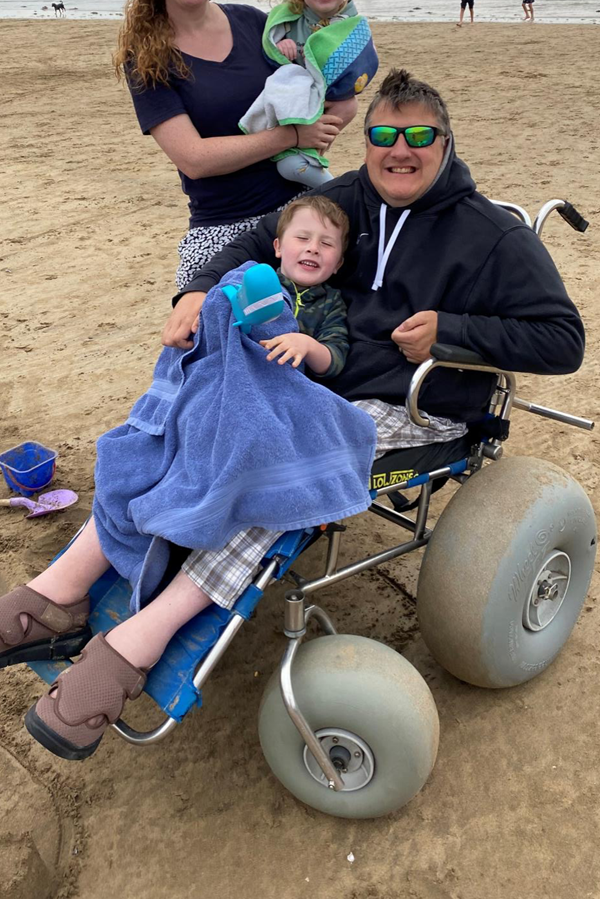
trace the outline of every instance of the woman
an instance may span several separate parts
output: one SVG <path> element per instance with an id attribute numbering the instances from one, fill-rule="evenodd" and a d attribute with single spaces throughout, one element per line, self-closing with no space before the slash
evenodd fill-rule
<path id="1" fill-rule="evenodd" d="M 341 119 L 327 114 L 311 126 L 283 126 L 251 135 L 242 135 L 237 123 L 261 91 L 273 70 L 262 51 L 262 37 L 267 15 L 247 5 L 215 4 L 209 0 L 128 0 L 114 60 L 118 77 L 126 76 L 142 131 L 152 136 L 180 172 L 183 191 L 189 197 L 190 230 L 179 246 L 180 264 L 176 279 L 179 290 L 189 282 L 191 275 L 236 235 L 255 226 L 260 217 L 285 205 L 298 191 L 298 186 L 282 178 L 270 158 L 281 151 L 300 145 L 325 150 L 338 135 Z"/>

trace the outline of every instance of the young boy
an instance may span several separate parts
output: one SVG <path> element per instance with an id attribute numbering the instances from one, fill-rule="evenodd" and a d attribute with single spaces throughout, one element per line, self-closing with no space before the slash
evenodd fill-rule
<path id="1" fill-rule="evenodd" d="M 348 351 L 348 336 L 346 322 L 346 307 L 339 291 L 330 287 L 326 282 L 341 266 L 348 241 L 349 221 L 345 212 L 334 202 L 323 196 L 308 196 L 292 201 L 280 215 L 274 247 L 277 258 L 281 260 L 279 279 L 294 301 L 294 311 L 300 332 L 283 334 L 260 343 L 268 350 L 267 361 L 278 359 L 279 365 L 291 361 L 292 367 L 298 367 L 302 361 L 320 378 L 336 377 L 343 369 Z"/>

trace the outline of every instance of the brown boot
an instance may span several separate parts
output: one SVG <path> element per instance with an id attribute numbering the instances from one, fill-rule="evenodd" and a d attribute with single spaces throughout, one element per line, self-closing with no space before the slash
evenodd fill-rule
<path id="1" fill-rule="evenodd" d="M 33 737 L 47 749 L 62 758 L 70 760 L 81 760 L 90 756 L 96 749 L 107 727 L 119 719 L 127 699 L 135 699 L 142 693 L 146 680 L 145 672 L 135 667 L 107 643 L 103 634 L 97 634 L 88 644 L 77 661 L 55 681 L 48 693 L 28 710 L 25 720 L 26 728 Z"/>
<path id="2" fill-rule="evenodd" d="M 89 596 L 70 604 L 58 604 L 27 586 L 20 586 L 0 598 L 0 668 L 21 662 L 66 659 L 78 654 L 93 635 L 87 623 L 89 615 Z M 28 617 L 25 629 L 21 622 L 22 613 Z"/>

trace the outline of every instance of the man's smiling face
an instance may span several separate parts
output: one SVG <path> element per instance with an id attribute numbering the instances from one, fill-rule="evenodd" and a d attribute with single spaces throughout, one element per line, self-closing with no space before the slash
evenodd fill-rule
<path id="1" fill-rule="evenodd" d="M 409 147 L 403 135 L 399 135 L 394 146 L 386 148 L 372 146 L 367 136 L 365 159 L 370 179 L 383 201 L 393 207 L 410 206 L 425 193 L 434 180 L 440 168 L 444 154 L 445 142 L 440 134 L 429 147 L 417 148 Z M 402 128 L 417 125 L 440 126 L 433 112 L 426 105 L 416 102 L 405 104 L 397 110 L 384 103 L 376 107 L 368 123 L 369 127 L 385 125 Z"/>

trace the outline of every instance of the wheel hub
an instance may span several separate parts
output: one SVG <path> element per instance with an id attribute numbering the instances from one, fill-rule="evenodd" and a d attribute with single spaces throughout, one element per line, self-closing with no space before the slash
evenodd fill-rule
<path id="1" fill-rule="evenodd" d="M 523 613 L 523 625 L 531 631 L 540 631 L 547 627 L 555 618 L 562 604 L 567 593 L 571 577 L 571 562 L 569 556 L 561 551 L 556 551 L 545 560 L 536 575 Z"/>
<path id="2" fill-rule="evenodd" d="M 372 778 L 375 770 L 375 762 L 373 754 L 368 745 L 359 737 L 353 733 L 339 728 L 325 728 L 315 732 L 316 736 L 334 766 L 339 772 L 344 782 L 343 791 L 354 791 L 362 788 L 368 784 Z M 310 750 L 305 745 L 303 755 L 304 763 L 311 776 L 328 789 L 328 780 L 321 770 Z"/>

